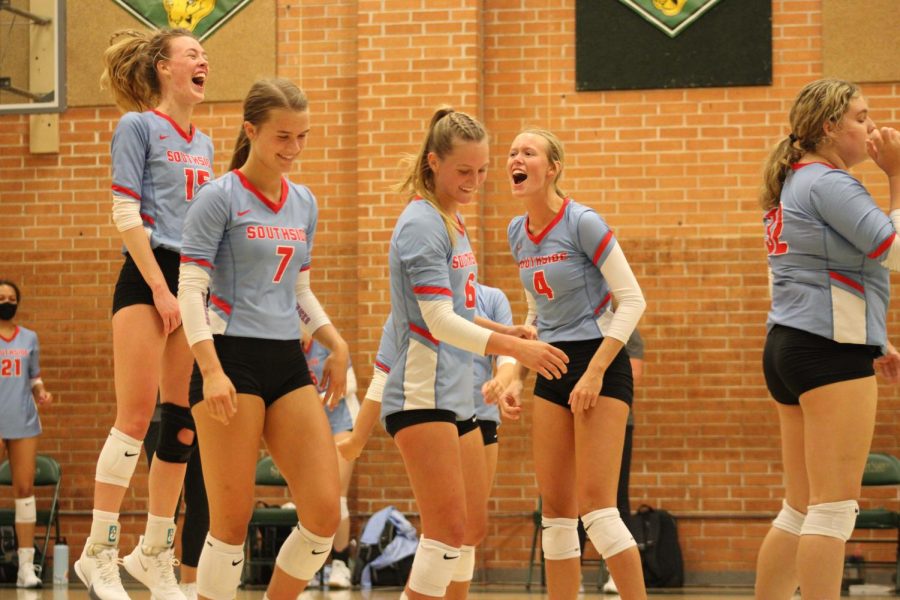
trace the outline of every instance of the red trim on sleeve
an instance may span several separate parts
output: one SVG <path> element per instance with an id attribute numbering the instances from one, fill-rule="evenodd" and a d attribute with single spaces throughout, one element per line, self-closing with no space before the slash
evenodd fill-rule
<path id="1" fill-rule="evenodd" d="M 186 263 L 194 263 L 207 268 L 211 269 L 215 269 L 214 265 L 203 259 L 198 259 L 182 255 L 179 261 L 183 264 Z"/>
<path id="2" fill-rule="evenodd" d="M 893 243 L 896 236 L 896 232 L 894 232 L 871 253 L 867 256 L 871 259 L 876 259 L 881 256 L 884 252 L 888 250 Z"/>
<path id="3" fill-rule="evenodd" d="M 435 286 L 416 286 L 412 288 L 415 294 L 435 294 L 444 295 L 452 298 L 453 295 L 451 290 L 446 288 Z"/>
<path id="4" fill-rule="evenodd" d="M 11 337 L 7 338 L 0 334 L 0 339 L 1 339 L 6 342 L 11 342 L 16 338 L 19 333 L 20 329 L 18 325 L 17 325 Z"/>
<path id="5" fill-rule="evenodd" d="M 847 277 L 841 274 L 834 272 L 829 272 L 830 278 L 840 282 L 856 290 L 860 293 L 864 293 L 864 287 L 861 283 Z"/>
<path id="6" fill-rule="evenodd" d="M 594 310 L 594 316 L 598 315 L 611 300 L 611 294 L 608 293 L 601 302 Z"/>
<path id="7" fill-rule="evenodd" d="M 140 216 L 142 220 L 152 226 L 156 224 L 153 218 L 148 215 L 144 213 L 141 213 Z"/>
<path id="8" fill-rule="evenodd" d="M 539 245 L 544 238 L 558 223 L 563 218 L 570 198 L 565 198 L 559 211 L 552 221 L 537 235 L 532 235 L 529 226 L 529 221 L 530 217 L 527 214 L 524 224 L 526 234 L 535 245 Z"/>
<path id="9" fill-rule="evenodd" d="M 234 169 L 232 172 L 238 177 L 243 187 L 253 194 L 266 206 L 275 213 L 279 212 L 286 202 L 288 195 L 288 187 L 287 182 L 283 176 L 281 179 L 281 196 L 278 203 L 274 203 L 270 200 L 250 182 L 240 170 Z"/>
<path id="10" fill-rule="evenodd" d="M 232 306 L 230 305 L 222 299 L 216 296 L 211 294 L 209 298 L 209 301 L 224 312 L 225 314 L 230 316 L 232 311 Z"/>
<path id="11" fill-rule="evenodd" d="M 592 263 L 596 266 L 599 259 L 609 244 L 612 239 L 613 235 L 612 229 L 611 231 L 610 229 L 604 237 L 597 249 L 592 259 Z"/>
<path id="12" fill-rule="evenodd" d="M 410 322 L 409 327 L 411 331 L 423 337 L 431 342 L 436 345 L 439 345 L 439 341 L 431 335 L 429 331 L 418 326 Z"/>
<path id="13" fill-rule="evenodd" d="M 122 186 L 116 185 L 112 185 L 111 187 L 114 192 L 118 192 L 129 196 L 140 202 L 141 198 L 139 194 L 129 189 Z"/>
<path id="14" fill-rule="evenodd" d="M 388 374 L 390 373 L 390 367 L 378 361 L 374 361 L 375 368 L 376 368 Z"/>
<path id="15" fill-rule="evenodd" d="M 301 267 L 300 272 L 309 271 L 311 268 L 311 263 L 310 265 L 302 266 Z"/>
<path id="16" fill-rule="evenodd" d="M 190 128 L 190 134 L 186 133 L 170 116 L 155 109 L 151 111 L 154 112 L 153 113 L 169 122 L 179 135 L 188 142 L 192 142 L 192 138 L 196 129 L 191 124 Z"/>

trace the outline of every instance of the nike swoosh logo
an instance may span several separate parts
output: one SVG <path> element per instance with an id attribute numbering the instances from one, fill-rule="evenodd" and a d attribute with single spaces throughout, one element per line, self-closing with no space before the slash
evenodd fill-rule
<path id="1" fill-rule="evenodd" d="M 312 550 L 312 554 L 315 555 L 320 555 L 325 553 L 329 551 L 328 549 L 320 551 L 317 552 L 316 550 Z"/>
<path id="2" fill-rule="evenodd" d="M 169 137 L 168 135 L 164 135 L 160 134 L 159 137 L 160 140 L 164 140 L 168 138 Z"/>
<path id="3" fill-rule="evenodd" d="M 211 547 L 213 546 L 211 542 L 207 541 L 206 540 L 206 544 Z"/>
<path id="4" fill-rule="evenodd" d="M 541 526 L 542 531 L 543 530 L 546 530 L 550 528 L 552 526 Z"/>
<path id="5" fill-rule="evenodd" d="M 243 562 L 243 559 L 239 559 L 239 560 L 231 562 L 232 566 L 236 566 Z"/>
<path id="6" fill-rule="evenodd" d="M 138 452 L 130 453 L 126 451 L 125 451 L 124 455 L 126 456 L 124 457 L 131 457 L 136 456 L 140 453 Z"/>
<path id="7" fill-rule="evenodd" d="M 460 555 L 449 555 L 445 553 L 443 556 L 443 559 L 446 560 L 458 559 Z"/>
<path id="8" fill-rule="evenodd" d="M 148 567 L 144 565 L 143 561 L 141 559 L 139 555 L 138 557 L 138 561 L 140 565 L 144 572 L 146 572 L 148 571 Z"/>
<path id="9" fill-rule="evenodd" d="M 248 210 L 240 211 L 237 214 L 238 218 L 239 217 L 245 216 L 251 212 L 250 209 L 246 209 Z"/>

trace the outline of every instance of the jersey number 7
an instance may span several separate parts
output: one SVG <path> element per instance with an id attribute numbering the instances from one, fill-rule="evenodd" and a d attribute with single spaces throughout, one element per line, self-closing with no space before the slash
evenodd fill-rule
<path id="1" fill-rule="evenodd" d="M 282 257 L 273 278 L 273 283 L 280 283 L 283 277 L 288 265 L 291 260 L 294 253 L 294 247 L 292 246 L 280 245 L 276 247 L 276 254 Z"/>

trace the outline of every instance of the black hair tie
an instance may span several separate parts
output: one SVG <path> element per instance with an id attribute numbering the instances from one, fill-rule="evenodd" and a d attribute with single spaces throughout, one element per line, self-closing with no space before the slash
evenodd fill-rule
<path id="1" fill-rule="evenodd" d="M 788 137 L 792 144 L 798 141 L 798 137 L 793 133 L 790 133 Z"/>

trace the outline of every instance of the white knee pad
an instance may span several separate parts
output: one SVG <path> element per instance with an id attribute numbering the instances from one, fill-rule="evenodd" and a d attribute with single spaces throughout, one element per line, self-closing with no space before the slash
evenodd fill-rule
<path id="1" fill-rule="evenodd" d="M 850 537 L 855 527 L 856 518 L 859 512 L 859 507 L 855 500 L 842 501 L 810 505 L 801 530 L 801 535 L 818 535 L 836 538 L 846 542 Z"/>
<path id="2" fill-rule="evenodd" d="M 805 521 L 806 515 L 794 509 L 788 504 L 786 500 L 783 500 L 781 510 L 773 521 L 772 526 L 786 532 L 796 536 L 801 535 L 801 530 Z"/>
<path id="3" fill-rule="evenodd" d="M 475 564 L 475 546 L 463 545 L 460 549 L 460 556 L 455 569 L 451 577 L 451 581 L 456 582 L 467 582 L 473 579 Z"/>
<path id="4" fill-rule="evenodd" d="M 95 476 L 95 481 L 128 488 L 139 457 L 141 449 L 141 441 L 130 437 L 116 429 L 112 428 L 99 456 Z"/>
<path id="5" fill-rule="evenodd" d="M 36 523 L 36 512 L 35 497 L 31 496 L 26 498 L 15 498 L 15 514 L 14 519 L 15 523 Z"/>
<path id="6" fill-rule="evenodd" d="M 341 495 L 340 500 L 340 520 L 342 521 L 349 518 L 350 516 L 348 505 L 347 497 Z"/>
<path id="7" fill-rule="evenodd" d="M 199 595 L 214 600 L 232 600 L 240 583 L 244 557 L 243 545 L 235 545 L 227 544 L 215 538 L 208 533 L 198 562 L 197 573 L 197 590 Z"/>
<path id="8" fill-rule="evenodd" d="M 408 581 L 409 588 L 413 591 L 428 596 L 443 597 L 459 562 L 460 556 L 460 549 L 422 536 L 420 540 L 415 555 Z"/>
<path id="9" fill-rule="evenodd" d="M 618 508 L 612 507 L 596 510 L 582 516 L 582 521 L 592 543 L 603 558 L 607 559 L 631 547 L 637 546 L 634 538 L 622 520 Z"/>
<path id="10" fill-rule="evenodd" d="M 578 519 L 558 517 L 554 518 L 542 517 L 542 548 L 545 560 L 563 560 L 580 557 L 581 551 L 577 528 Z"/>
<path id="11" fill-rule="evenodd" d="M 326 537 L 320 536 L 309 532 L 299 522 L 282 546 L 276 557 L 276 565 L 293 578 L 309 581 L 323 565 L 332 547 L 334 536 Z"/>

